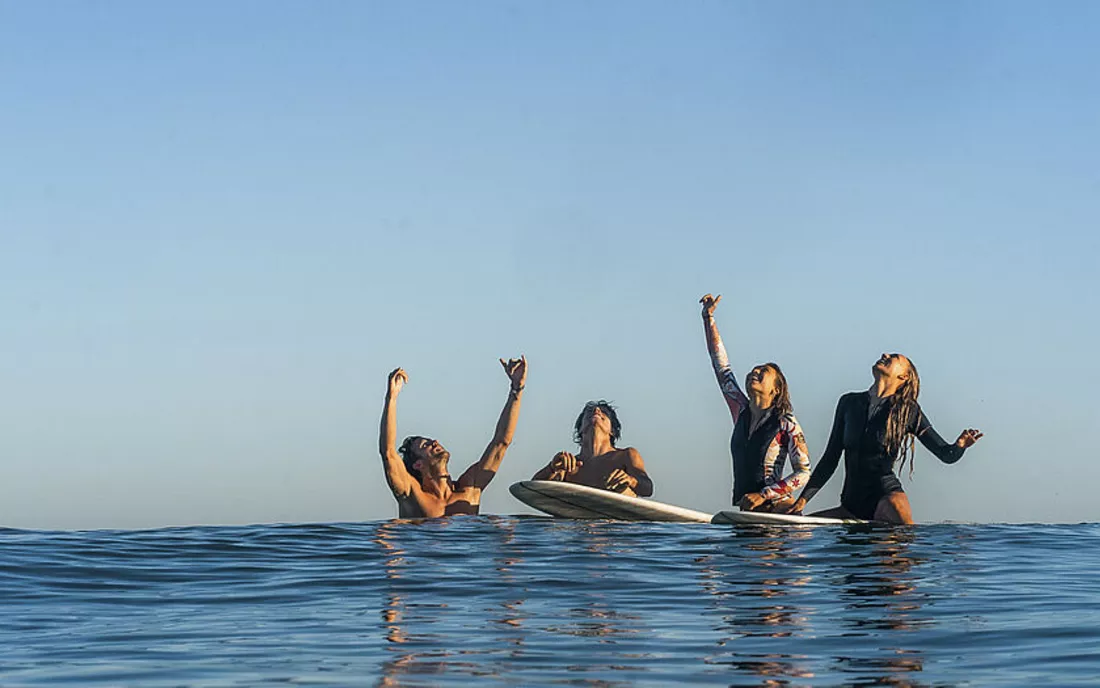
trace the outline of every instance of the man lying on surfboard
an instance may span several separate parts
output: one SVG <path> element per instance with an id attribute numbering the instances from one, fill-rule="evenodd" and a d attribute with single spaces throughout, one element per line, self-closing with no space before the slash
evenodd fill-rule
<path id="1" fill-rule="evenodd" d="M 558 452 L 548 464 L 533 476 L 532 480 L 552 480 L 578 484 L 618 492 L 625 495 L 647 497 L 653 495 L 653 484 L 646 472 L 640 453 L 632 447 L 620 449 L 614 446 L 621 434 L 621 425 L 614 409 L 607 401 L 588 401 L 574 424 L 574 440 L 582 448 L 577 455 L 564 451 Z"/>
<path id="2" fill-rule="evenodd" d="M 525 384 L 527 365 L 524 357 L 507 361 L 500 360 L 511 382 L 509 394 L 497 424 L 495 433 L 478 462 L 469 467 L 456 482 L 452 480 L 448 472 L 449 452 L 436 440 L 420 436 L 407 437 L 399 449 L 395 449 L 396 429 L 396 399 L 409 376 L 399 367 L 390 373 L 381 424 L 379 447 L 387 482 L 399 505 L 399 516 L 403 518 L 436 517 L 458 514 L 478 514 L 481 494 L 495 475 L 512 440 L 520 409 L 520 400 Z"/>

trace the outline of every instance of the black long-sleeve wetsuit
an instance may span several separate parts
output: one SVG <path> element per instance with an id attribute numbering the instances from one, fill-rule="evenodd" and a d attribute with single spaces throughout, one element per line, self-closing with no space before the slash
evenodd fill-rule
<path id="1" fill-rule="evenodd" d="M 904 490 L 893 468 L 897 453 L 889 454 L 885 446 L 885 431 L 890 410 L 895 400 L 895 396 L 887 397 L 869 418 L 870 399 L 868 392 L 852 392 L 842 396 L 838 403 L 828 444 L 821 458 L 817 463 L 802 495 L 807 501 L 829 480 L 837 468 L 842 450 L 845 458 L 845 477 L 840 503 L 857 518 L 872 519 L 879 500 L 885 495 Z M 965 450 L 945 441 L 934 429 L 918 405 L 911 417 L 909 429 L 927 449 L 945 463 L 955 463 L 961 458 Z"/>

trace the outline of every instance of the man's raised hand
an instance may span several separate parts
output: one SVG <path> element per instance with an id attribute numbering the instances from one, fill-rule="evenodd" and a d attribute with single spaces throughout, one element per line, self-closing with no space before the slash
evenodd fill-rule
<path id="1" fill-rule="evenodd" d="M 507 361 L 500 359 L 502 365 L 511 382 L 511 387 L 515 392 L 524 389 L 527 370 L 527 363 L 524 355 L 519 359 L 510 359 Z"/>
<path id="2" fill-rule="evenodd" d="M 708 293 L 701 298 L 699 302 L 703 305 L 702 314 L 704 318 L 713 316 L 713 312 L 720 301 L 722 297 L 719 295 L 715 297 Z"/>
<path id="3" fill-rule="evenodd" d="M 403 385 L 408 382 L 408 377 L 406 372 L 401 368 L 397 368 L 390 373 L 388 380 L 388 395 L 392 397 L 396 397 L 402 389 Z"/>

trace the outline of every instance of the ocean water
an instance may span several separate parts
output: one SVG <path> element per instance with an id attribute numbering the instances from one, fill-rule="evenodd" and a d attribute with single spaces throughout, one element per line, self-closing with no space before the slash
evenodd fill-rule
<path id="1" fill-rule="evenodd" d="M 0 530 L 0 684 L 105 686 L 402 685 L 971 685 L 1100 684 L 1100 525 L 932 525 L 907 528 L 829 527 L 791 529 L 555 520 L 546 518 L 482 516 L 423 522 L 177 528 L 147 531 L 48 532 Z"/>

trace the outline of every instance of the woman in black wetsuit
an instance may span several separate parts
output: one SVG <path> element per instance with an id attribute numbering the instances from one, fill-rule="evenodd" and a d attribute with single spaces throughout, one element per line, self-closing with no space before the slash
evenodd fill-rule
<path id="1" fill-rule="evenodd" d="M 836 471 L 842 450 L 845 458 L 845 476 L 840 506 L 813 515 L 840 518 L 856 518 L 903 524 L 913 523 L 909 502 L 893 469 L 899 458 L 902 467 L 908 459 L 912 470 L 915 437 L 944 463 L 955 463 L 983 434 L 974 429 L 965 429 L 953 444 L 948 444 L 933 428 L 917 402 L 921 383 L 916 368 L 908 358 L 896 353 L 883 355 L 873 367 L 874 383 L 868 391 L 847 393 L 839 400 L 828 444 L 806 487 L 790 511 L 799 513 Z"/>

